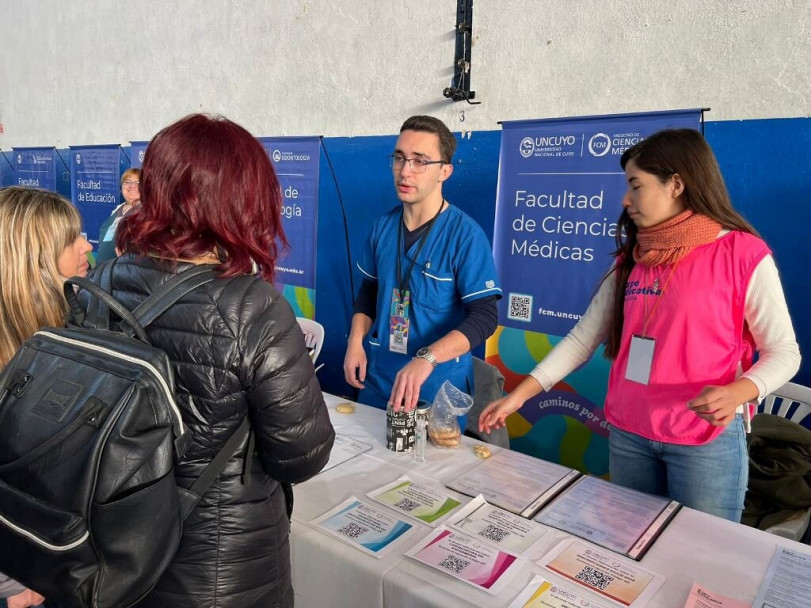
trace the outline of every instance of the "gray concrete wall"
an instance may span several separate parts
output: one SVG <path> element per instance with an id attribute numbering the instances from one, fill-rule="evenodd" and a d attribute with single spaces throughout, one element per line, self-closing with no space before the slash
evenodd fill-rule
<path id="1" fill-rule="evenodd" d="M 151 138 L 157 130 L 187 113 L 199 111 L 223 113 L 258 135 L 361 135 L 395 133 L 405 115 L 428 112 L 447 121 L 456 130 L 493 130 L 498 120 L 610 113 L 692 107 L 712 107 L 708 120 L 808 116 L 811 97 L 811 0 L 553 0 L 475 0 L 472 85 L 482 105 L 449 102 L 441 94 L 452 78 L 456 0 L 174 0 L 76 0 L 72 2 L 0 0 L 0 146 L 65 145 L 116 143 Z"/>

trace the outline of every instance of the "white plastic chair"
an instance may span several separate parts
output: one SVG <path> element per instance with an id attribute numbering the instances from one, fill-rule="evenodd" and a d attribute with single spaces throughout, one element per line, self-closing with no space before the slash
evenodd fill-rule
<path id="1" fill-rule="evenodd" d="M 319 323 L 313 320 L 301 317 L 297 317 L 297 321 L 304 335 L 305 340 L 305 344 L 310 354 L 313 364 L 317 360 L 323 345 L 325 334 L 324 327 Z"/>
<path id="2" fill-rule="evenodd" d="M 811 430 L 811 388 L 790 382 L 765 397 L 757 409 L 757 413 L 767 413 L 784 417 Z"/>

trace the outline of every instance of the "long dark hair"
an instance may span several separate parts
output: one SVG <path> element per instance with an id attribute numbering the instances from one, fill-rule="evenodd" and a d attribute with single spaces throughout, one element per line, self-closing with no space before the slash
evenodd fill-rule
<path id="1" fill-rule="evenodd" d="M 142 203 L 136 212 L 126 215 L 117 231 L 116 242 L 119 249 L 146 255 L 151 254 L 170 259 L 191 259 L 216 251 L 220 259 L 219 273 L 224 277 L 251 273 L 255 262 L 263 278 L 271 282 L 274 277 L 274 264 L 280 248 L 287 245 L 281 222 L 282 192 L 266 150 L 246 129 L 223 117 L 196 114 L 188 116 L 165 128 L 152 139 L 146 151 L 141 177 Z"/>
<path id="2" fill-rule="evenodd" d="M 685 183 L 682 198 L 685 208 L 706 216 L 718 222 L 723 228 L 745 232 L 757 235 L 756 231 L 732 206 L 723 178 L 712 150 L 702 135 L 694 129 L 667 129 L 654 134 L 625 151 L 620 161 L 623 170 L 631 159 L 639 169 L 654 175 L 664 184 L 677 173 Z M 624 209 L 618 221 L 616 240 L 617 249 L 612 253 L 618 262 L 603 280 L 616 280 L 616 288 L 612 305 L 610 328 L 604 355 L 611 360 L 617 357 L 620 347 L 624 317 L 625 286 L 634 266 L 633 251 L 637 243 L 637 228 Z"/>

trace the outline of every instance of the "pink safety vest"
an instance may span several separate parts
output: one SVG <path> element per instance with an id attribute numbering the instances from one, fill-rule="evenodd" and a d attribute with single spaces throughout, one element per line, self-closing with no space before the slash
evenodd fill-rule
<path id="1" fill-rule="evenodd" d="M 653 440 L 676 444 L 699 445 L 713 440 L 724 429 L 709 424 L 688 409 L 686 403 L 698 396 L 706 385 L 725 385 L 735 380 L 739 365 L 746 369 L 751 362 L 753 346 L 744 322 L 744 305 L 747 288 L 754 269 L 770 251 L 762 240 L 748 233 L 732 231 L 711 243 L 697 247 L 676 264 L 651 267 L 638 264 L 632 270 L 626 288 L 623 331 L 620 351 L 611 368 L 605 407 L 607 420 L 616 427 Z M 646 336 L 656 340 L 648 386 L 625 379 L 632 335 L 642 335 L 647 315 Z"/>

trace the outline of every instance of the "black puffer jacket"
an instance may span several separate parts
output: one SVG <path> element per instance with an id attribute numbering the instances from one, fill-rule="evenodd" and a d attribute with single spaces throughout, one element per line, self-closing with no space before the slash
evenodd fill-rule
<path id="1" fill-rule="evenodd" d="M 178 483 L 188 488 L 248 413 L 257 443 L 249 485 L 241 484 L 245 445 L 235 455 L 185 522 L 180 550 L 154 590 L 139 606 L 214 608 L 293 606 L 288 537 L 289 525 L 281 482 L 302 482 L 319 472 L 328 460 L 334 436 L 323 397 L 290 304 L 270 284 L 255 275 L 216 280 L 189 293 L 146 329 L 152 343 L 164 349 L 174 363 L 179 404 L 194 441 L 175 470 Z M 190 266 L 182 263 L 174 271 L 149 258 L 125 255 L 116 263 L 113 273 L 113 294 L 131 310 L 175 273 Z"/>

